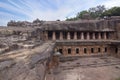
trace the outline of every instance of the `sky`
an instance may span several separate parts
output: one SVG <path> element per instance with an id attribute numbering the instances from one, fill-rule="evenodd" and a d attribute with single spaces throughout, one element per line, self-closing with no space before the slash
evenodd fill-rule
<path id="1" fill-rule="evenodd" d="M 0 25 L 2 26 L 6 26 L 7 22 L 11 21 L 9 20 L 22 21 L 30 21 L 30 22 L 38 18 L 41 20 L 51 21 L 58 20 L 56 19 L 65 20 L 68 16 L 68 18 L 73 17 L 79 12 L 83 10 L 87 10 L 92 7 L 96 7 L 98 5 L 105 5 L 106 8 L 110 8 L 116 6 L 120 6 L 120 0 L 0 0 Z"/>

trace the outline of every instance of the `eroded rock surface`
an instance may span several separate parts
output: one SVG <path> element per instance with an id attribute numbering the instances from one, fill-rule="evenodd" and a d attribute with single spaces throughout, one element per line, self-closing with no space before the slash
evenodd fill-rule
<path id="1" fill-rule="evenodd" d="M 47 63 L 49 56 L 50 58 L 50 54 L 52 53 L 53 46 L 54 48 L 54 43 L 45 43 L 33 49 L 24 49 L 16 51 L 10 52 L 6 54 L 0 55 L 0 80 L 43 80 L 45 75 L 46 65 L 46 61 Z"/>

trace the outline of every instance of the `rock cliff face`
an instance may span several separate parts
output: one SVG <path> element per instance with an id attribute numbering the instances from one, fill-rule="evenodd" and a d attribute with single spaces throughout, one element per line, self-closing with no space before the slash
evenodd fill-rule
<path id="1" fill-rule="evenodd" d="M 46 65 L 48 61 L 49 58 L 50 60 L 50 54 L 52 54 L 53 53 L 54 43 L 43 43 L 42 45 L 33 49 L 25 49 L 14 51 L 1 55 L 0 56 L 0 80 L 44 80 L 45 73 L 46 71 L 46 67 L 47 69 Z"/>
<path id="2" fill-rule="evenodd" d="M 42 24 L 42 29 L 45 30 L 50 30 L 48 31 L 53 30 L 59 30 L 66 31 L 64 30 L 75 31 L 115 31 L 115 28 L 116 24 L 120 22 L 120 19 L 116 20 L 88 20 L 74 21 L 60 21 L 56 22 L 58 21 L 52 21 L 54 22 L 50 21 L 52 22 L 47 21 L 49 22 L 44 22 L 43 26 Z"/>

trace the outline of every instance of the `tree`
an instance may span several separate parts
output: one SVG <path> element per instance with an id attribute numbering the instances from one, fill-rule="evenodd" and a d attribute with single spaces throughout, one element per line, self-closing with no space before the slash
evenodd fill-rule
<path id="1" fill-rule="evenodd" d="M 88 8 L 90 9 L 88 10 L 90 14 L 91 17 L 95 19 L 96 18 L 100 17 L 106 9 L 104 5 L 100 5 L 92 8 Z"/>
<path id="2" fill-rule="evenodd" d="M 89 10 L 84 10 L 80 12 L 79 11 L 77 15 L 75 16 L 77 17 L 70 18 L 65 19 L 68 21 L 81 19 L 87 19 L 91 18 L 94 19 L 100 17 L 101 17 L 101 16 L 105 11 L 106 9 L 104 5 L 98 5 L 98 6 L 87 9 Z M 87 17 L 88 18 L 86 18 L 86 17 Z"/>
<path id="3" fill-rule="evenodd" d="M 79 12 L 78 12 L 76 16 L 77 17 L 70 18 L 66 18 L 66 21 L 74 21 L 80 19 L 85 19 L 86 16 L 84 16 L 89 14 L 90 13 L 86 10 L 83 11 Z"/>
<path id="4" fill-rule="evenodd" d="M 112 8 L 107 10 L 101 15 L 102 17 L 107 16 L 120 16 L 120 7 L 112 7 Z"/>
<path id="5" fill-rule="evenodd" d="M 32 22 L 34 23 L 41 23 L 41 22 L 37 17 L 37 19 Z"/>
<path id="6" fill-rule="evenodd" d="M 85 14 L 89 14 L 90 13 L 86 10 L 79 12 L 78 13 L 76 17 L 76 18 L 80 19 L 78 18 L 83 19 Z"/>

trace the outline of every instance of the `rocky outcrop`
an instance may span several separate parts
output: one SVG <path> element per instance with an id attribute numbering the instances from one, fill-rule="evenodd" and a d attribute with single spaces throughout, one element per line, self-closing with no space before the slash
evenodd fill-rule
<path id="1" fill-rule="evenodd" d="M 42 24 L 42 29 L 45 30 L 51 31 L 52 30 L 59 30 L 66 31 L 64 30 L 75 31 L 115 31 L 115 26 L 117 22 L 115 21 L 117 20 L 82 20 L 78 21 L 48 21 L 44 22 L 43 26 Z M 119 22 L 120 20 L 120 19 L 118 20 Z"/>
<path id="2" fill-rule="evenodd" d="M 25 49 L 19 50 L 9 53 L 1 55 L 0 56 L 0 80 L 44 80 L 44 78 L 46 71 L 46 67 L 47 69 L 46 64 L 48 63 L 48 59 L 50 59 L 50 55 L 53 53 L 54 43 L 45 43 L 40 46 L 33 49 Z"/>

